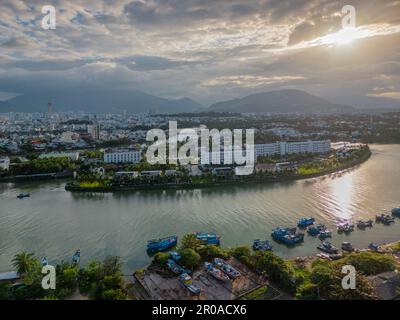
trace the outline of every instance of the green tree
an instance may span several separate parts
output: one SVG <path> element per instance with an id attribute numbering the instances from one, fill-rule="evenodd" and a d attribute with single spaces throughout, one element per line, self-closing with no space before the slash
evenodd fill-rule
<path id="1" fill-rule="evenodd" d="M 195 237 L 197 236 L 193 234 L 187 234 L 182 238 L 181 245 L 181 249 L 185 249 L 189 248 L 195 250 L 196 250 L 201 246 L 204 244 L 199 240 Z"/>
<path id="2" fill-rule="evenodd" d="M 35 257 L 33 253 L 22 252 L 17 254 L 16 254 L 12 260 L 12 264 L 14 268 L 16 268 L 18 274 L 21 275 L 25 275 L 25 274 L 39 266 L 39 262 Z"/>
<path id="3" fill-rule="evenodd" d="M 199 254 L 194 250 L 190 248 L 187 248 L 180 251 L 181 257 L 181 263 L 186 267 L 193 270 L 193 269 L 197 268 L 201 261 L 201 258 Z"/>

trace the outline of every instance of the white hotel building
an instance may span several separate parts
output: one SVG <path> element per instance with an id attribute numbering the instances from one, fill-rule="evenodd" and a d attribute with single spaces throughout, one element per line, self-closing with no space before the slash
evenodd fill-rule
<path id="1" fill-rule="evenodd" d="M 106 149 L 104 153 L 104 162 L 107 163 L 130 163 L 134 164 L 140 162 L 141 158 L 141 152 L 133 149 Z"/>
<path id="2" fill-rule="evenodd" d="M 305 141 L 291 142 L 279 141 L 274 143 L 264 144 L 254 144 L 255 158 L 262 156 L 268 156 L 279 155 L 283 156 L 287 154 L 310 153 L 319 153 L 321 154 L 329 152 L 331 148 L 331 144 L 330 140 L 323 140 L 319 141 Z"/>

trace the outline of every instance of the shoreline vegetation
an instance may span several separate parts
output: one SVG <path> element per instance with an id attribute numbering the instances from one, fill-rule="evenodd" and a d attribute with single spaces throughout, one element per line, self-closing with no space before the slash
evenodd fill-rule
<path id="1" fill-rule="evenodd" d="M 356 153 L 349 159 L 335 159 L 335 162 L 332 161 L 327 164 L 322 164 L 322 162 L 314 162 L 301 164 L 297 170 L 286 170 L 276 173 L 260 172 L 245 176 L 237 176 L 231 175 L 227 176 L 211 177 L 210 175 L 185 179 L 180 178 L 173 182 L 167 181 L 158 181 L 154 179 L 145 180 L 145 182 L 135 183 L 123 181 L 123 183 L 113 181 L 109 179 L 100 179 L 94 178 L 86 180 L 68 182 L 65 187 L 66 191 L 77 192 L 105 192 L 149 190 L 182 189 L 209 188 L 230 185 L 236 185 L 259 184 L 275 182 L 282 182 L 314 178 L 340 172 L 354 167 L 361 164 L 370 158 L 371 152 L 368 146 L 364 146 L 354 152 Z"/>
<path id="2" fill-rule="evenodd" d="M 379 274 L 399 271 L 400 241 L 383 245 L 385 253 L 362 250 L 356 252 L 344 253 L 342 259 L 330 261 L 313 256 L 299 257 L 288 260 L 282 258 L 271 251 L 255 251 L 248 246 L 241 246 L 226 248 L 211 244 L 205 244 L 197 239 L 193 234 L 188 234 L 183 237 L 180 245 L 175 249 L 181 256 L 180 264 L 184 264 L 193 279 L 207 277 L 207 273 L 204 269 L 204 262 L 219 258 L 234 264 L 242 272 L 242 276 L 232 282 L 232 286 L 228 286 L 232 292 L 231 299 L 248 300 L 265 300 L 282 299 L 315 300 L 321 299 L 334 300 L 346 300 L 350 299 L 365 300 L 378 299 L 371 278 Z M 92 260 L 85 265 L 61 261 L 55 265 L 57 273 L 56 290 L 44 290 L 41 286 L 42 275 L 40 261 L 33 253 L 21 252 L 14 256 L 12 263 L 19 277 L 17 281 L 0 281 L 0 300 L 23 300 L 27 299 L 42 300 L 121 300 L 132 299 L 137 300 L 163 298 L 176 299 L 208 299 L 207 288 L 203 288 L 198 296 L 191 294 L 179 282 L 176 275 L 166 266 L 170 256 L 170 252 L 159 252 L 154 255 L 151 264 L 146 267 L 136 270 L 128 278 L 122 274 L 122 261 L 117 257 L 109 256 L 102 261 Z M 341 287 L 342 276 L 342 266 L 350 264 L 355 267 L 357 286 L 355 290 L 346 290 Z M 210 289 L 217 299 L 219 287 L 223 291 L 227 287 L 214 279 L 215 285 Z M 149 288 L 145 283 L 146 276 L 155 287 Z M 242 286 L 247 282 L 252 282 L 252 288 L 248 290 Z M 245 292 L 233 292 L 236 283 Z M 165 296 L 155 296 L 153 290 Z M 170 286 L 174 286 L 169 290 L 159 289 Z"/>

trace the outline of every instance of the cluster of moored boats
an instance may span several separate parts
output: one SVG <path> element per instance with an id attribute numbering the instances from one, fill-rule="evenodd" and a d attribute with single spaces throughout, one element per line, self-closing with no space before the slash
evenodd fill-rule
<path id="1" fill-rule="evenodd" d="M 178 279 L 181 284 L 191 293 L 196 295 L 200 294 L 202 289 L 198 285 L 194 284 L 191 275 L 192 271 L 185 268 L 185 266 L 181 265 L 181 261 L 182 257 L 177 251 L 172 251 L 169 253 L 169 257 L 166 264 L 169 270 L 174 274 L 178 275 Z M 207 273 L 208 273 L 216 279 L 224 282 L 236 279 L 242 275 L 235 268 L 220 258 L 214 258 L 213 262 L 205 262 L 204 266 Z"/>
<path id="2" fill-rule="evenodd" d="M 316 255 L 322 258 L 333 260 L 341 258 L 340 250 L 325 239 L 332 237 L 332 231 L 328 230 L 323 224 L 316 224 L 314 218 L 310 217 L 300 218 L 295 228 L 279 227 L 272 229 L 271 237 L 277 242 L 290 246 L 304 241 L 305 234 L 297 229 L 305 230 L 310 236 L 317 237 L 322 241 L 316 248 L 323 252 Z M 149 240 L 147 246 L 147 250 L 152 253 L 167 250 L 177 245 L 178 236 L 171 236 L 165 238 Z M 356 227 L 362 230 L 373 227 L 374 220 L 358 220 L 355 224 L 349 221 L 344 222 L 337 224 L 337 233 L 350 233 L 354 231 Z M 389 225 L 395 222 L 395 217 L 400 217 L 400 208 L 393 208 L 391 214 L 380 214 L 375 217 L 375 222 Z M 195 237 L 205 244 L 209 244 L 220 245 L 220 237 L 214 233 L 196 232 Z M 269 240 L 255 239 L 252 246 L 255 251 L 269 251 L 273 250 L 273 246 Z M 177 265 L 176 260 L 171 257 L 168 266 L 172 272 L 181 274 L 184 273 L 188 274 L 186 269 Z M 343 242 L 340 248 L 344 251 L 351 252 L 357 250 L 348 242 Z M 370 243 L 367 249 L 378 252 L 385 252 L 385 249 L 374 243 Z M 215 267 L 210 268 L 210 262 L 206 267 L 211 274 L 215 274 L 217 279 L 221 272 L 213 272 Z M 222 281 L 224 276 L 220 276 Z M 227 270 L 231 270 L 223 266 Z"/>
<path id="3" fill-rule="evenodd" d="M 154 253 L 167 250 L 171 248 L 176 246 L 178 242 L 178 236 L 174 235 L 168 237 L 157 239 L 153 239 L 148 241 L 147 246 L 147 251 L 150 253 Z M 216 234 L 212 232 L 207 233 L 203 232 L 196 232 L 195 235 L 196 239 L 200 241 L 205 244 L 220 245 L 220 237 Z"/>

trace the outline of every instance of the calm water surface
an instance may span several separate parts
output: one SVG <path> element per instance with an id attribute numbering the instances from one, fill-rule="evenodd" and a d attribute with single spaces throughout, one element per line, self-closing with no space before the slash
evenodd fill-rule
<path id="1" fill-rule="evenodd" d="M 101 259 L 110 254 L 123 257 L 125 272 L 147 265 L 149 258 L 145 252 L 146 241 L 151 238 L 175 234 L 179 236 L 196 231 L 214 231 L 222 235 L 222 246 L 250 245 L 255 238 L 268 238 L 272 229 L 277 226 L 294 226 L 300 217 L 311 216 L 333 229 L 337 222 L 347 219 L 369 218 L 378 213 L 390 211 L 394 207 L 400 206 L 400 145 L 373 145 L 371 159 L 338 178 L 322 177 L 314 179 L 272 184 L 175 191 L 147 191 L 107 194 L 95 193 L 71 193 L 64 190 L 65 183 L 58 181 L 17 184 L 0 184 L 0 271 L 11 270 L 10 262 L 14 254 L 23 250 L 34 252 L 39 257 L 46 256 L 51 263 L 65 259 L 69 260 L 77 248 L 81 248 L 83 264 L 93 258 Z M 357 230 L 348 236 L 333 232 L 332 244 L 339 245 L 343 241 L 350 241 L 357 247 L 365 247 L 371 242 L 383 243 L 400 239 L 400 221 L 398 218 L 393 226 L 375 225 L 372 229 L 363 231 Z M 317 253 L 318 239 L 306 236 L 304 243 L 289 249 L 274 242 L 274 251 L 283 257 L 287 258 Z M 32 197 L 21 200 L 15 199 L 19 192 L 30 192 Z"/>

